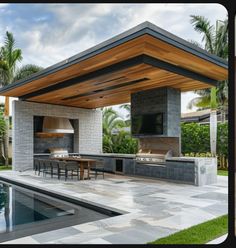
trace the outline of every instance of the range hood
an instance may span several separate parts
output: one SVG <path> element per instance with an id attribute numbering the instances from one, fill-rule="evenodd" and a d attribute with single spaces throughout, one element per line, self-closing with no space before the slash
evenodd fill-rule
<path id="1" fill-rule="evenodd" d="M 59 134 L 74 133 L 74 130 L 69 120 L 70 119 L 58 117 L 51 117 L 45 116 L 43 122 L 42 132 L 44 133 L 55 134 Z"/>

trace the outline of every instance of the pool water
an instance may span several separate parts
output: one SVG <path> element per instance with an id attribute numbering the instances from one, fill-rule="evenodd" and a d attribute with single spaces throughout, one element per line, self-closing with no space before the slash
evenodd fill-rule
<path id="1" fill-rule="evenodd" d="M 110 217 L 103 213 L 81 206 L 70 203 L 33 191 L 14 185 L 13 185 L 0 181 L 0 242 L 18 238 L 43 232 L 57 229 L 73 225 L 80 224 Z"/>

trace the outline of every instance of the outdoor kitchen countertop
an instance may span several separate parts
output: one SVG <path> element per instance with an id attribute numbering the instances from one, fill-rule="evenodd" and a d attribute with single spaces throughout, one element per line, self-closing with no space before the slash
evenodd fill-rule
<path id="1" fill-rule="evenodd" d="M 111 153 L 103 153 L 99 154 L 79 154 L 82 156 L 98 156 L 111 157 L 115 157 L 130 158 L 135 158 L 136 156 L 136 154 L 127 154 Z"/>
<path id="2" fill-rule="evenodd" d="M 124 154 L 112 153 L 108 153 L 92 154 L 87 154 L 73 153 L 69 153 L 69 155 L 78 155 L 85 156 L 104 157 L 110 157 L 117 158 L 115 157 L 126 158 L 135 158 L 136 156 L 136 154 Z M 34 153 L 34 156 L 48 156 L 51 154 L 49 153 Z"/>

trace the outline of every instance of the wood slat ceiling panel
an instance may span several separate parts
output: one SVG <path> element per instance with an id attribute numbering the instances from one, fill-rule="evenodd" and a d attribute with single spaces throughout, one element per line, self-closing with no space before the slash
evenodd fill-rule
<path id="1" fill-rule="evenodd" d="M 157 39 L 151 36 L 147 36 L 145 42 L 145 49 L 144 53 L 160 59 L 160 58 L 165 61 L 182 67 L 199 73 L 214 79 L 219 80 L 224 80 L 228 74 L 228 70 L 196 56 L 173 46 Z"/>
<path id="2" fill-rule="evenodd" d="M 101 99 L 95 96 L 94 97 L 94 98 L 87 102 L 85 102 L 79 101 L 71 104 L 70 102 L 68 105 L 69 106 L 75 106 L 85 108 L 90 108 L 103 107 L 109 105 L 107 104 L 112 105 L 126 103 L 130 101 L 130 93 L 132 93 L 137 92 L 134 90 L 130 90 L 129 93 L 129 94 L 123 92 L 119 92 L 112 94 L 110 93 L 106 95 Z M 156 85 L 154 84 L 150 85 L 145 86 L 145 90 L 150 89 L 156 88 Z M 179 86 L 177 85 L 172 85 L 171 87 L 179 89 Z M 136 90 L 139 91 L 143 90 L 143 87 L 140 87 L 137 89 Z M 203 87 L 200 82 L 198 88 L 202 88 Z M 186 87 L 189 88 L 189 86 L 187 86 L 188 83 L 186 82 Z M 67 105 L 66 102 L 65 105 Z"/>
<path id="3" fill-rule="evenodd" d="M 150 73 L 153 72 L 153 67 L 149 65 L 141 64 L 128 69 L 122 70 L 118 73 L 112 73 L 108 74 L 105 76 L 98 77 L 94 79 L 85 81 L 79 84 L 74 85 L 69 87 L 58 90 L 41 95 L 30 98 L 29 100 L 37 101 L 44 100 L 55 100 L 80 94 L 96 90 L 99 90 L 109 86 L 120 84 L 124 82 L 134 80 L 145 76 L 146 75 L 150 76 L 151 79 L 152 77 Z M 160 70 L 156 70 L 155 73 L 159 73 L 161 77 L 161 72 L 166 74 L 166 71 Z"/>
<path id="4" fill-rule="evenodd" d="M 87 108 L 91 108 L 97 104 L 97 106 L 106 106 L 110 100 L 110 104 L 117 103 L 122 103 L 128 100 L 131 93 L 135 92 L 159 87 L 168 86 L 178 89 L 182 91 L 191 90 L 193 86 L 200 88 L 209 87 L 209 86 L 199 81 L 190 79 L 186 77 L 169 72 L 164 70 L 156 69 L 156 67 L 144 64 L 141 64 L 128 69 L 120 71 L 120 74 L 110 74 L 111 78 L 107 77 L 100 77 L 101 82 L 104 78 L 107 82 L 97 85 L 94 84 L 100 80 L 95 79 L 84 82 L 78 85 L 74 85 L 70 87 L 38 96 L 33 97 L 27 100 L 38 102 L 42 102 L 70 106 L 74 106 Z M 124 86 L 124 81 L 130 83 L 136 80 L 142 80 L 130 85 Z M 94 93 L 92 92 L 99 90 L 108 88 L 108 90 L 102 92 Z M 68 98 L 73 97 L 75 98 L 62 100 L 64 98 Z M 117 87 L 113 89 L 109 89 L 110 87 Z M 83 93 L 88 94 L 83 96 Z"/>
<path id="5" fill-rule="evenodd" d="M 95 56 L 68 67 L 64 69 L 39 79 L 35 80 L 30 83 L 8 91 L 5 95 L 12 96 L 18 96 L 29 93 L 35 90 L 37 90 L 80 75 L 83 75 L 92 71 L 100 69 L 112 64 L 134 57 L 141 54 L 146 54 L 162 60 L 199 73 L 218 80 L 224 80 L 227 76 L 227 69 L 221 67 L 187 52 L 175 47 L 149 35 L 146 34 L 124 43 Z"/>
<path id="6" fill-rule="evenodd" d="M 144 34 L 114 47 L 108 49 L 86 59 L 81 59 L 74 64 L 65 62 L 65 67 L 55 72 L 49 73 L 41 76 L 41 78 L 35 79 L 4 92 L 3 95 L 17 97 L 21 97 L 28 101 L 47 103 L 86 108 L 92 108 L 103 107 L 109 105 L 124 103 L 130 101 L 130 94 L 136 92 L 149 89 L 166 86 L 172 87 L 184 91 L 189 91 L 211 87 L 209 80 L 197 75 L 201 75 L 216 80 L 227 80 L 228 70 L 214 63 L 197 56 L 148 34 Z M 145 54 L 162 62 L 151 63 L 143 60 L 132 63 L 127 63 L 131 58 L 142 57 Z M 176 70 L 170 69 L 174 65 L 182 70 Z M 163 68 L 163 61 L 170 63 Z M 120 63 L 125 63 L 120 67 L 116 65 Z M 188 70 L 188 73 L 184 73 L 182 69 Z M 196 75 L 192 76 L 192 72 L 198 73 Z"/>
<path id="7" fill-rule="evenodd" d="M 118 46 L 114 48 L 97 55 L 89 59 L 80 62 L 67 68 L 46 76 L 40 79 L 35 80 L 30 83 L 32 85 L 27 84 L 15 89 L 9 90 L 5 95 L 12 96 L 20 96 L 24 94 L 27 94 L 35 90 L 38 90 L 47 86 L 55 84 L 78 76 L 83 75 L 88 73 L 105 67 L 136 56 L 142 54 L 144 49 L 144 41 L 145 37 L 142 36 L 135 39 Z"/>
<path id="8" fill-rule="evenodd" d="M 179 83 L 183 81 L 189 81 L 189 79 L 185 77 L 179 76 L 177 81 L 176 75 L 163 70 L 157 70 L 153 67 L 148 65 L 143 65 L 144 70 L 139 67 L 141 66 L 137 66 L 136 69 L 139 69 L 139 73 L 135 74 L 130 78 L 129 72 L 127 76 L 125 73 L 120 74 L 125 78 L 119 79 L 121 80 L 110 81 L 106 83 L 99 85 L 94 85 L 94 81 L 90 81 L 90 85 L 86 82 L 79 85 L 75 85 L 66 89 L 63 89 L 27 99 L 33 101 L 40 101 L 54 103 L 59 104 L 69 102 L 61 99 L 71 97 L 78 95 L 104 89 L 111 86 L 121 85 L 125 82 L 130 82 L 144 78 L 150 79 L 149 81 L 145 81 L 140 83 L 135 83 L 134 85 L 130 85 L 129 88 L 135 88 L 137 85 L 142 84 L 144 88 L 151 82 L 155 84 L 155 87 L 159 87 L 166 84 L 171 85 L 172 81 L 174 84 Z M 126 86 L 116 90 L 122 90 L 120 91 L 126 90 Z M 109 93 L 106 91 L 99 94 L 102 95 Z"/>

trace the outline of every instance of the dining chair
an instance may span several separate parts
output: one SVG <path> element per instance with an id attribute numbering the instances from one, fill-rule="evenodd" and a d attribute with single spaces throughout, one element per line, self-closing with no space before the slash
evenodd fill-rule
<path id="1" fill-rule="evenodd" d="M 43 174 L 46 178 L 47 173 L 48 174 L 52 175 L 52 170 L 51 161 L 52 160 L 46 159 L 44 161 L 44 167 Z"/>
<path id="2" fill-rule="evenodd" d="M 65 181 L 67 180 L 67 176 L 66 163 L 65 161 L 58 161 L 58 178 L 60 181 L 62 175 L 63 176 L 65 177 Z"/>
<path id="3" fill-rule="evenodd" d="M 73 161 L 67 161 L 66 163 L 66 167 L 67 175 L 68 177 L 68 172 L 70 172 L 70 175 L 73 180 L 73 176 L 77 176 L 77 180 L 79 180 L 80 170 L 78 163 Z"/>
<path id="4" fill-rule="evenodd" d="M 94 175 L 95 179 L 97 179 L 97 176 L 102 175 L 104 180 L 105 171 L 104 164 L 104 160 L 102 159 L 98 159 L 100 160 L 96 160 L 96 162 L 92 163 L 90 167 L 90 175 Z"/>
<path id="5" fill-rule="evenodd" d="M 59 167 L 58 162 L 60 161 L 56 160 L 52 160 L 51 163 L 51 177 L 52 179 L 54 175 L 57 175 L 58 177 L 59 173 Z"/>
<path id="6" fill-rule="evenodd" d="M 45 160 L 41 159 L 37 160 L 39 161 L 38 174 L 39 177 L 40 175 L 41 171 L 44 175 L 45 165 Z"/>

